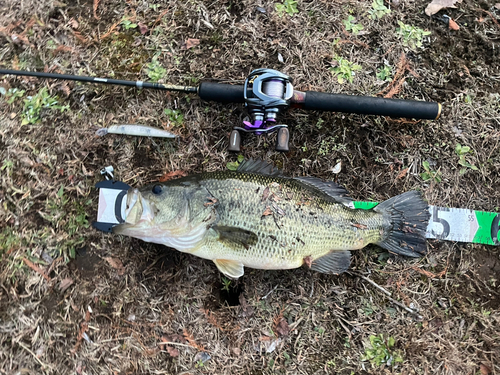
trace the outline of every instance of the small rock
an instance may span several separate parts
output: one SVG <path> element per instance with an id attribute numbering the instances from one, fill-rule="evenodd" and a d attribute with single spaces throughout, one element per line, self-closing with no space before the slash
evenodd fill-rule
<path id="1" fill-rule="evenodd" d="M 46 345 L 43 345 L 39 347 L 36 351 L 36 356 L 37 358 L 41 358 L 44 355 L 46 347 L 44 346 Z"/>
<path id="2" fill-rule="evenodd" d="M 332 173 L 336 174 L 340 173 L 342 168 L 342 164 L 340 160 L 333 168 L 332 171 Z"/>
<path id="3" fill-rule="evenodd" d="M 200 361 L 203 363 L 204 363 L 211 359 L 211 357 L 208 353 L 204 352 L 198 352 L 195 356 L 193 361 L 196 363 Z"/>

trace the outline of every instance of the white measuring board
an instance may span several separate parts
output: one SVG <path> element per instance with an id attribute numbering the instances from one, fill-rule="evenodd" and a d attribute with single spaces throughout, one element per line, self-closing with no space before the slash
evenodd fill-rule
<path id="1" fill-rule="evenodd" d="M 480 243 L 490 245 L 500 245 L 500 236 L 499 232 L 500 226 L 500 214 L 498 213 L 459 208 L 450 208 L 434 206 L 429 206 L 429 212 L 431 216 L 426 231 L 426 238 L 460 242 Z M 375 202 L 354 202 L 354 208 L 369 209 L 374 207 L 379 203 Z"/>

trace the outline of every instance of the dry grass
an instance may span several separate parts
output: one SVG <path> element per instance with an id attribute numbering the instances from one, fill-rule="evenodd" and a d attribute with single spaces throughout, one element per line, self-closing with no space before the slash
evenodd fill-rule
<path id="1" fill-rule="evenodd" d="M 248 270 L 244 277 L 224 290 L 224 281 L 212 263 L 134 239 L 101 234 L 87 225 L 96 216 L 97 198 L 93 185 L 101 179 L 99 169 L 113 164 L 117 178 L 137 187 L 178 169 L 190 172 L 221 169 L 236 157 L 226 152 L 228 133 L 245 117 L 241 106 L 201 102 L 197 97 L 114 87 L 3 77 L 0 85 L 26 90 L 26 95 L 35 95 L 45 85 L 70 111 L 44 111 L 41 123 L 21 126 L 22 98 L 9 105 L 0 98 L 0 256 L 0 374 L 185 373 L 247 374 L 251 373 L 350 374 L 500 374 L 499 251 L 494 247 L 429 241 L 429 255 L 419 260 L 380 257 L 382 251 L 374 246 L 355 254 L 352 269 L 357 272 L 329 277 L 304 270 L 274 271 Z M 399 98 L 442 101 L 445 112 L 439 121 L 418 123 L 365 116 L 290 111 L 282 119 L 291 126 L 291 151 L 284 155 L 274 151 L 274 136 L 246 139 L 243 154 L 247 157 L 262 157 L 273 161 L 289 175 L 312 175 L 342 182 L 355 198 L 381 200 L 411 189 L 421 189 L 432 205 L 500 211 L 500 87 L 498 10 L 481 1 L 445 11 L 462 25 L 458 32 L 450 31 L 442 21 L 424 16 L 425 1 L 393 1 L 391 13 L 377 22 L 368 18 L 371 1 L 298 1 L 299 14 L 279 18 L 271 1 L 180 1 L 156 2 L 86 1 L 10 0 L 0 4 L 0 67 L 147 80 L 147 65 L 156 56 L 166 71 L 164 82 L 193 85 L 205 78 L 240 84 L 252 69 L 268 66 L 293 76 L 296 89 L 368 95 L 384 92 Z M 172 129 L 181 135 L 179 142 L 114 136 L 97 137 L 94 132 L 105 125 L 133 122 Z M 370 335 L 392 336 L 404 361 L 394 367 L 376 367 L 362 359 Z M 398 20 L 433 32 L 417 52 L 403 46 L 395 30 Z M 329 70 L 338 55 L 362 66 L 351 83 L 340 84 Z M 462 174 L 454 150 L 457 143 L 472 147 L 467 160 L 479 168 Z M 422 160 L 441 173 L 442 183 L 421 181 Z M 376 79 L 376 72 L 385 62 L 392 66 L 393 77 L 402 65 L 393 84 Z M 343 22 L 352 13 L 365 28 L 357 36 L 346 31 Z M 178 109 L 184 116 L 183 124 L 175 126 L 163 112 L 164 108 Z M 392 294 L 391 298 L 417 310 L 413 315 L 393 303 L 385 293 L 359 275 L 365 276 Z M 136 28 L 126 30 L 123 18 L 149 27 L 144 35 Z M 186 50 L 181 47 L 188 38 L 200 39 L 200 45 Z M 341 159 L 343 170 L 336 176 L 330 170 Z"/>

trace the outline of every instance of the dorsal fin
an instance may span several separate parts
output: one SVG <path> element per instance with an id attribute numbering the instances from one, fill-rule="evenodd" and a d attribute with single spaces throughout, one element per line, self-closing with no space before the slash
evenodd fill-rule
<path id="1" fill-rule="evenodd" d="M 239 166 L 237 170 L 238 172 L 242 172 L 259 174 L 273 176 L 282 176 L 281 171 L 272 164 L 266 161 L 259 159 L 254 159 L 250 158 L 242 162 Z"/>
<path id="2" fill-rule="evenodd" d="M 293 179 L 298 181 L 304 185 L 312 189 L 320 192 L 332 199 L 336 202 L 344 204 L 348 204 L 354 200 L 350 197 L 346 189 L 338 184 L 332 181 L 324 181 L 318 178 L 312 177 L 297 177 Z"/>

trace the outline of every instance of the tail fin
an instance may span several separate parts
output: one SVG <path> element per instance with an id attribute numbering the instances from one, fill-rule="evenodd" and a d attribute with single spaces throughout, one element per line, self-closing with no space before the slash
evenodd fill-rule
<path id="1" fill-rule="evenodd" d="M 428 210 L 428 205 L 423 199 L 420 192 L 414 191 L 410 191 L 394 197 L 379 204 L 374 210 L 383 214 L 385 231 L 383 239 L 377 244 L 391 252 L 407 256 L 416 257 L 426 254 L 427 250 L 425 234 L 430 217 Z"/>

